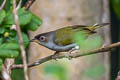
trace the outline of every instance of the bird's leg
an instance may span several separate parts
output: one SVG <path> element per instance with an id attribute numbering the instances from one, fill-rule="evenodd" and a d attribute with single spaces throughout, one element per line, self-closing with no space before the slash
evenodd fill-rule
<path id="1" fill-rule="evenodd" d="M 69 54 L 65 54 L 65 57 L 69 59 L 69 60 L 73 59 L 68 55 L 72 53 L 72 52 L 79 49 L 79 46 L 76 46 L 74 47 L 70 50 L 68 52 Z"/>
<path id="2" fill-rule="evenodd" d="M 57 58 L 56 58 L 59 53 L 59 52 L 56 51 L 53 55 L 52 58 L 56 60 L 57 62 Z"/>
<path id="3" fill-rule="evenodd" d="M 70 50 L 69 51 L 70 54 L 74 51 L 79 49 L 79 46 L 76 46 Z"/>

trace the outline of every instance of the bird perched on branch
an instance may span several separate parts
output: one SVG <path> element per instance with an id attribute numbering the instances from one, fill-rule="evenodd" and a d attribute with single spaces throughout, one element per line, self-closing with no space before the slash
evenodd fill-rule
<path id="1" fill-rule="evenodd" d="M 95 30 L 98 28 L 108 25 L 110 23 L 103 23 L 101 24 L 96 24 L 92 26 L 78 25 L 70 26 L 62 28 L 52 31 L 44 33 L 39 34 L 34 37 L 35 38 L 30 41 L 32 42 L 36 42 L 41 45 L 57 52 L 63 52 L 70 51 L 70 52 L 77 49 L 80 49 L 80 44 L 85 40 L 91 35 L 97 32 Z"/>

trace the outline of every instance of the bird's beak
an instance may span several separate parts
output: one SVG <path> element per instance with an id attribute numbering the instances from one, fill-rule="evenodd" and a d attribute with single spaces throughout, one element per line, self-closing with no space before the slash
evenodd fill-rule
<path id="1" fill-rule="evenodd" d="M 31 39 L 30 42 L 34 42 L 38 43 L 40 42 L 36 39 Z"/>

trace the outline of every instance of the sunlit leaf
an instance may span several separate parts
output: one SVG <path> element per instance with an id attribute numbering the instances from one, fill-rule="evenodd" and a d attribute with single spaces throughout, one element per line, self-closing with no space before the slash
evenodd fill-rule
<path id="1" fill-rule="evenodd" d="M 80 52 L 84 52 L 92 50 L 98 48 L 102 46 L 104 42 L 102 38 L 100 38 L 102 37 L 96 34 L 89 36 L 80 46 Z"/>
<path id="2" fill-rule="evenodd" d="M 14 58 L 18 56 L 19 54 L 19 52 L 15 50 L 2 49 L 0 49 L 0 57 L 3 58 Z"/>
<path id="3" fill-rule="evenodd" d="M 6 12 L 4 10 L 0 10 L 0 24 L 1 24 L 6 15 Z"/>
<path id="4" fill-rule="evenodd" d="M 32 14 L 32 18 L 31 22 L 27 25 L 26 26 L 27 29 L 30 30 L 34 31 L 38 29 L 38 27 L 42 24 L 42 20 L 36 16 Z"/>
<path id="5" fill-rule="evenodd" d="M 20 8 L 18 11 L 18 15 L 19 19 L 18 17 L 19 21 L 18 19 L 20 26 L 21 24 L 21 27 L 27 24 L 31 21 L 32 17 L 32 14 L 29 12 L 24 10 L 24 8 Z M 6 18 L 5 16 L 4 24 L 14 24 L 14 19 L 13 14 L 10 10 L 7 14 Z M 6 27 L 11 27 L 9 25 Z"/>
<path id="6" fill-rule="evenodd" d="M 2 43 L 4 44 L 0 45 L 0 49 L 8 49 L 9 50 L 10 49 L 15 50 L 19 50 L 20 46 L 19 48 L 19 44 L 15 43 Z"/>
<path id="7" fill-rule="evenodd" d="M 50 63 L 52 64 L 46 64 L 44 67 L 44 72 L 46 75 L 50 75 L 54 77 L 54 78 L 57 77 L 58 79 L 59 80 L 66 80 L 66 71 L 65 67 L 60 64 L 54 64 Z"/>

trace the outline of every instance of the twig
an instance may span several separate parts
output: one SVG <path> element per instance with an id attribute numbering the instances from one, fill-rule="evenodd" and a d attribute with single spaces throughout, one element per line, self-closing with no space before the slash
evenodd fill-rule
<path id="1" fill-rule="evenodd" d="M 24 69 L 25 80 L 29 80 L 28 77 L 28 71 L 26 57 L 26 53 L 24 47 L 22 36 L 20 26 L 19 25 L 17 12 L 16 7 L 16 0 L 13 0 L 13 9 L 14 19 L 16 26 L 16 28 L 19 40 L 20 47 L 22 59 L 23 61 L 23 62 L 24 67 L 23 65 Z"/>
<path id="2" fill-rule="evenodd" d="M 12 80 L 9 73 L 6 68 L 4 64 L 2 65 L 2 69 L 1 76 L 2 80 Z"/>
<path id="3" fill-rule="evenodd" d="M 115 80 L 120 80 L 120 71 L 119 71 L 117 76 Z"/>
<path id="4" fill-rule="evenodd" d="M 19 0 L 19 2 L 16 8 L 17 11 L 21 6 L 22 0 Z"/>
<path id="5" fill-rule="evenodd" d="M 37 61 L 36 61 L 33 63 L 28 64 L 28 67 L 31 67 L 36 66 L 48 61 L 53 59 L 57 59 L 64 58 L 66 54 L 67 54 L 72 58 L 82 57 L 83 56 L 95 54 L 102 52 L 110 51 L 112 48 L 115 48 L 120 46 L 120 42 L 116 42 L 118 43 L 114 43 L 107 46 L 103 47 L 93 50 L 92 50 L 88 52 L 83 53 L 79 53 L 79 51 L 75 52 L 77 53 L 68 54 L 70 53 L 60 53 L 57 55 L 51 55 L 44 58 L 40 59 Z M 13 65 L 12 68 L 13 69 L 23 68 L 23 65 L 21 64 L 17 65 Z"/>
<path id="6" fill-rule="evenodd" d="M 4 72 L 5 70 L 8 76 L 9 76 L 8 79 L 5 80 L 12 80 L 10 76 L 11 74 L 11 67 L 14 63 L 14 59 L 10 58 L 12 59 L 7 59 L 9 58 L 5 59 L 4 64 L 4 68 L 3 66 Z M 4 74 L 5 76 L 5 73 Z"/>
<path id="7" fill-rule="evenodd" d="M 6 2 L 6 0 L 4 0 L 1 6 L 0 5 L 0 9 L 1 11 L 4 7 Z"/>
<path id="8" fill-rule="evenodd" d="M 25 10 L 28 10 L 30 7 L 35 1 L 36 0 L 28 0 L 25 5 Z"/>

